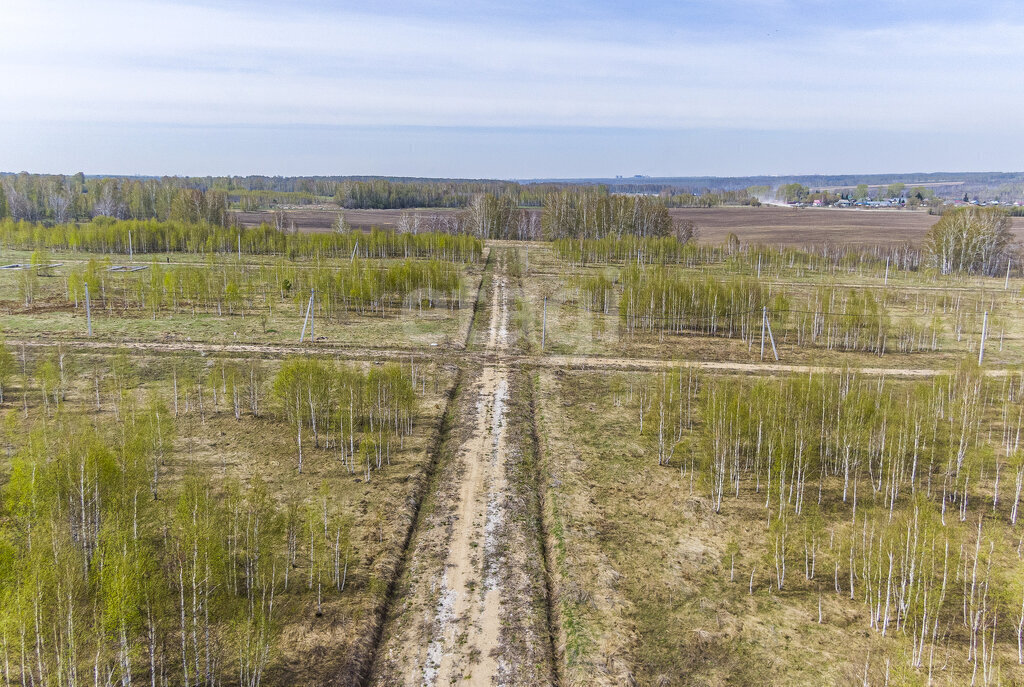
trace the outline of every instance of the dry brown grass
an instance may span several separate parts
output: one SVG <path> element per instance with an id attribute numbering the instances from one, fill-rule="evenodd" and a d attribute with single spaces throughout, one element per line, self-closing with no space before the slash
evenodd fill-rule
<path id="1" fill-rule="evenodd" d="M 284 211 L 284 227 L 289 230 L 293 225 L 296 230 L 304 232 L 326 232 L 333 231 L 339 215 L 342 214 L 350 227 L 363 230 L 373 228 L 388 229 L 395 228 L 404 213 L 417 214 L 424 217 L 449 214 L 460 210 L 447 208 L 391 209 L 349 209 L 338 207 L 329 209 L 290 209 Z M 258 226 L 263 223 L 274 225 L 275 217 L 274 212 L 247 212 L 235 211 L 230 214 L 242 226 L 247 227 Z"/>
<path id="2" fill-rule="evenodd" d="M 101 341 L 148 341 L 222 344 L 296 344 L 303 327 L 305 299 L 299 297 L 271 298 L 269 306 L 262 302 L 253 303 L 243 311 L 229 312 L 225 306 L 218 315 L 215 306 L 205 308 L 201 303 L 194 312 L 189 302 L 179 303 L 177 309 L 168 304 L 155 313 L 133 301 L 130 309 L 123 306 L 122 285 L 135 283 L 129 275 L 107 275 L 107 285 L 115 295 L 108 307 L 98 299 L 93 302 L 92 319 L 94 339 Z M 463 267 L 465 289 L 462 309 L 443 307 L 411 311 L 407 308 L 388 307 L 384 313 L 341 313 L 336 317 L 318 317 L 315 324 L 318 342 L 328 346 L 379 348 L 417 348 L 460 347 L 466 336 L 473 313 L 472 305 L 482 266 Z M 68 269 L 54 268 L 52 275 L 38 277 L 34 301 L 28 306 L 19 294 L 18 272 L 0 270 L 0 333 L 8 338 L 63 340 L 85 337 L 87 329 L 84 299 L 76 309 L 74 300 L 69 301 L 67 287 Z M 261 256 L 245 256 L 248 264 L 258 264 L 266 259 Z M 80 263 L 86 254 L 77 254 L 67 264 Z"/>
<path id="3" fill-rule="evenodd" d="M 748 494 L 730 502 L 723 514 L 712 514 L 698 484 L 693 488 L 676 467 L 658 468 L 648 438 L 638 436 L 635 407 L 613 405 L 607 390 L 610 373 L 544 369 L 535 372 L 533 390 L 523 369 L 512 370 L 506 509 L 516 517 L 509 535 L 511 564 L 501 582 L 518 600 L 508 609 L 501 642 L 522 684 L 542 680 L 551 661 L 546 641 L 545 573 L 551 575 L 550 618 L 564 684 L 849 684 L 862 682 L 866 663 L 872 683 L 884 682 L 885 656 L 897 666 L 908 644 L 900 638 L 883 638 L 866 629 L 861 605 L 830 593 L 823 596 L 824 623 L 817 624 L 817 591 L 806 587 L 773 594 L 761 572 L 765 528 L 762 501 Z M 478 411 L 476 394 L 466 390 L 452 403 L 443 449 L 434 453 L 456 363 L 472 379 L 479 365 L 499 363 L 487 342 L 493 337 L 495 272 L 522 306 L 521 320 L 510 320 L 510 351 L 539 353 L 543 297 L 548 295 L 547 355 L 757 362 L 758 349 L 736 339 L 689 336 L 619 336 L 616 317 L 583 312 L 561 289 L 565 269 L 543 244 L 530 244 L 530 271 L 520 280 L 510 277 L 511 251 L 518 251 L 525 270 L 525 245 L 493 243 L 485 273 L 472 272 L 471 286 L 481 283 L 478 306 L 455 315 L 435 313 L 413 328 L 399 316 L 318 325 L 318 331 L 352 345 L 411 346 L 442 352 L 435 360 L 438 383 L 421 402 L 416 431 L 390 466 L 367 483 L 344 470 L 330 451 L 309 449 L 304 474 L 296 473 L 294 438 L 283 422 L 270 416 L 235 421 L 224 406 L 203 420 L 194 413 L 180 419 L 177 449 L 164 468 L 168 489 L 192 469 L 245 483 L 258 473 L 278 500 L 309 502 L 326 483 L 334 505 L 353 518 L 358 554 L 345 592 L 326 603 L 322 617 L 314 614 L 314 600 L 295 589 L 281 597 L 285 628 L 266 682 L 314 685 L 355 681 L 376 647 L 378 683 L 415 682 L 430 637 L 464 469 L 456 456 L 470 439 Z M 860 243 L 879 243 L 896 221 L 911 233 L 927 214 L 815 211 L 762 208 L 680 212 L 707 213 L 705 241 L 741 225 L 743 241 L 770 240 L 806 244 L 823 217 L 837 234 L 854 231 Z M 115 314 L 96 323 L 98 338 L 156 340 L 171 336 L 223 342 L 239 319 L 181 316 L 153 319 Z M 941 367 L 952 364 L 969 346 L 953 353 L 877 356 L 798 347 L 781 341 L 783 362 L 837 366 Z M 7 316 L 8 334 L 59 340 L 81 327 L 81 315 L 60 304 L 55 281 L 36 309 Z M 208 359 L 196 353 L 136 354 L 144 388 L 167 390 L 170 354 L 202 366 Z M 279 312 L 264 335 L 247 317 L 245 339 L 269 346 L 300 325 L 299 312 Z M 1018 362 L 1020 344 L 1015 340 L 989 358 L 1000 363 Z M 739 546 L 735 580 L 730 580 L 726 552 L 732 542 Z M 958 663 L 941 676 L 949 685 L 963 681 L 965 668 Z M 88 413 L 89 388 L 81 387 L 70 399 Z M 917 673 L 893 673 L 893 684 L 921 682 Z M 378 621 L 389 606 L 391 619 L 378 646 Z M 534 465 L 531 431 L 537 427 L 541 465 Z M 106 355 L 80 353 L 82 362 L 105 364 Z M 530 358 L 510 358 L 507 365 L 530 366 Z M 751 568 L 755 573 L 755 593 L 746 591 Z M 467 340 L 473 355 L 463 357 L 459 350 Z M 537 538 L 546 531 L 547 558 Z M 1009 660 L 1004 675 L 1019 679 Z M 300 586 L 304 561 L 293 571 Z M 1022 334 L 1017 317 L 1012 334 Z"/>
<path id="4" fill-rule="evenodd" d="M 686 208 L 677 208 L 670 211 L 673 218 L 692 221 L 699 226 L 701 243 L 722 244 L 730 233 L 734 233 L 745 243 L 758 243 L 794 246 L 818 245 L 826 243 L 834 245 L 897 245 L 905 243 L 919 244 L 938 217 L 922 211 L 872 209 L 794 208 L 771 206 L 758 207 Z M 1018 236 L 1024 236 L 1024 220 L 1016 218 L 1013 226 Z"/>
<path id="5" fill-rule="evenodd" d="M 908 317 L 928 326 L 937 317 L 941 323 L 938 350 L 919 349 L 905 354 L 898 351 L 893 334 L 883 356 L 869 352 L 829 349 L 820 344 L 800 344 L 786 330 L 774 332 L 783 363 L 904 368 L 948 368 L 964 357 L 977 356 L 982 310 L 996 312 L 990 320 L 985 359 L 993 365 L 1016 366 L 1024 353 L 1024 321 L 1020 317 L 1024 284 L 1020 278 L 1012 278 L 1006 291 L 1000 278 L 938 278 L 915 272 L 894 273 L 884 289 L 882 276 L 852 272 L 823 275 L 792 270 L 765 280 L 772 293 L 782 292 L 789 298 L 794 311 L 804 310 L 818 289 L 835 287 L 841 296 L 870 288 L 873 296 L 884 301 L 892 333 Z M 761 361 L 759 337 L 748 343 L 735 336 L 712 336 L 699 332 L 624 332 L 620 324 L 617 295 L 611 302 L 608 314 L 587 311 L 578 303 L 574 277 L 604 275 L 615 280 L 620 268 L 616 265 L 569 266 L 557 258 L 546 243 L 531 243 L 530 248 L 530 273 L 524 280 L 524 295 L 530 320 L 530 345 L 532 351 L 540 351 L 543 302 L 547 295 L 546 354 L 755 363 Z M 729 265 L 715 263 L 702 269 L 710 278 L 726 281 L 737 276 Z M 935 302 L 942 295 L 949 303 L 925 314 L 922 304 Z M 956 331 L 957 317 L 951 305 L 955 300 L 961 306 L 960 332 Z M 787 316 L 792 324 L 808 314 L 795 312 Z M 677 272 L 693 274 L 693 269 L 670 267 Z M 770 348 L 766 348 L 766 361 L 773 361 Z"/>
<path id="6" fill-rule="evenodd" d="M 552 572 L 568 684 L 780 685 L 862 684 L 866 674 L 871 684 L 924 684 L 926 675 L 905 667 L 911 639 L 900 632 L 884 637 L 868 628 L 863 600 L 834 593 L 830 574 L 818 586 L 803 581 L 802 560 L 794 562 L 794 577 L 783 593 L 771 588 L 767 561 L 764 498 L 751 493 L 730 499 L 720 514 L 713 513 L 700 481 L 692 485 L 677 465 L 659 468 L 650 440 L 638 435 L 635 402 L 615 406 L 608 391 L 608 376 L 603 373 L 540 371 L 538 382 L 538 418 L 543 464 L 547 479 L 545 503 L 555 561 Z M 935 684 L 968 684 L 972 669 L 964 660 L 967 639 L 951 623 L 953 653 L 936 659 Z M 1022 678 L 1016 663 L 1016 647 L 1008 627 L 999 646 L 1002 679 L 1008 683 Z M 730 581 L 729 543 L 736 544 L 735 578 Z M 818 623 L 819 590 L 822 598 L 822 624 Z M 1012 548 L 1014 536 L 1007 526 L 1005 534 Z M 754 594 L 747 590 L 754 569 Z"/>
<path id="7" fill-rule="evenodd" d="M 166 522 L 173 517 L 176 488 L 190 473 L 210 478 L 215 490 L 223 490 L 229 481 L 247 486 L 257 474 L 283 510 L 291 502 L 303 508 L 318 501 L 322 488 L 327 488 L 331 508 L 350 520 L 352 551 L 345 590 L 339 594 L 327 584 L 321 616 L 316 613 L 316 592 L 307 589 L 308 560 L 301 554 L 290 572 L 289 590 L 278 593 L 276 614 L 281 627 L 264 681 L 269 684 L 337 685 L 355 684 L 367 665 L 387 598 L 387 592 L 404 547 L 415 506 L 423 497 L 430 460 L 453 375 L 451 369 L 435 367 L 418 406 L 413 435 L 405 438 L 403 448 L 394 452 L 390 464 L 366 481 L 362 473 L 350 473 L 341 463 L 335 449 L 314 448 L 311 441 L 305 446 L 303 472 L 298 474 L 295 441 L 293 430 L 280 418 L 267 389 L 260 418 L 246 411 L 238 422 L 224 400 L 214 407 L 208 386 L 205 418 L 194 408 L 176 418 L 176 443 L 160 468 L 158 511 Z M 168 409 L 173 407 L 170 389 L 172 365 L 195 367 L 213 364 L 214 358 L 186 352 L 172 356 L 135 354 L 130 360 L 137 383 L 132 393 L 142 405 L 153 392 L 163 398 Z M 100 425 L 115 426 L 112 399 L 104 392 L 101 398 L 102 410 L 95 411 L 91 371 L 107 369 L 110 355 L 71 352 L 66 361 L 81 373 L 68 394 L 64 412 L 81 414 Z M 30 426 L 43 422 L 42 400 L 33 388 L 27 397 Z M 16 384 L 7 391 L 6 412 L 21 412 L 21 387 Z M 29 350 L 29 368 L 47 351 Z M 268 379 L 272 379 L 277 362 L 264 361 Z M 0 474 L 0 483 L 4 482 L 9 465 L 4 461 Z M 19 410 L 9 410 L 16 398 Z"/>

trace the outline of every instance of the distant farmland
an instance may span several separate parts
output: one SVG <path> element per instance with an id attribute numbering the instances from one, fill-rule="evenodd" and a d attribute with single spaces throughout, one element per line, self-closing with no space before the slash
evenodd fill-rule
<path id="1" fill-rule="evenodd" d="M 937 221 L 937 217 L 920 211 L 890 210 L 852 210 L 812 208 L 771 207 L 677 208 L 670 211 L 674 218 L 693 221 L 699 226 L 701 243 L 719 244 L 731 233 L 735 233 L 745 243 L 768 243 L 793 246 L 828 243 L 861 245 L 919 243 L 929 228 Z M 394 228 L 404 212 L 425 216 L 458 212 L 453 209 L 425 208 L 416 210 L 336 210 L 318 209 L 286 210 L 286 229 L 293 225 L 299 231 L 310 232 L 331 231 L 340 211 L 352 228 Z M 269 212 L 234 212 L 234 216 L 242 226 L 256 226 L 263 222 L 273 223 L 275 217 Z M 1024 237 L 1024 218 L 1014 218 L 1014 230 L 1018 237 Z"/>
<path id="2" fill-rule="evenodd" d="M 731 207 L 704 209 L 696 208 L 674 209 L 670 211 L 673 217 L 690 220 L 696 223 L 701 230 L 700 239 L 706 243 L 721 243 L 730 232 L 736 233 L 743 242 L 801 245 L 826 243 L 867 245 L 882 244 L 919 243 L 938 217 L 922 211 L 806 208 L 771 207 Z M 1017 218 L 1013 221 L 1015 233 L 1024 237 L 1024 220 Z"/>

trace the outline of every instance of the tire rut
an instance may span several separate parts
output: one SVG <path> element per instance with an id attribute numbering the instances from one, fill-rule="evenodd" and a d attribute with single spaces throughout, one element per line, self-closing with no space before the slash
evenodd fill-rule
<path id="1" fill-rule="evenodd" d="M 513 364 L 519 358 L 511 353 L 509 328 L 512 287 L 501 266 L 503 259 L 488 260 L 496 268 L 487 285 L 487 307 L 479 307 L 474 322 L 487 312 L 487 330 L 476 334 L 485 354 L 473 371 L 465 371 L 460 394 L 454 401 L 454 421 L 432 489 L 405 556 L 407 560 L 382 636 L 368 683 L 384 685 L 533 685 L 554 683 L 550 611 L 544 577 L 540 523 L 533 503 L 538 497 L 534 473 L 522 474 L 529 458 L 532 417 L 512 416 L 511 408 L 519 409 L 525 399 L 516 382 L 528 377 Z"/>

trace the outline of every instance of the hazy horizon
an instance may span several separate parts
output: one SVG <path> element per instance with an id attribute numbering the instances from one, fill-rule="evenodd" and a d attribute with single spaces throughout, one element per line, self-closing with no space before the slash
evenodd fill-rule
<path id="1" fill-rule="evenodd" d="M 850 177 L 863 180 L 869 185 L 883 185 L 894 182 L 874 180 L 894 178 L 909 184 L 925 185 L 947 181 L 960 181 L 959 177 L 970 175 L 1024 175 L 1024 170 L 1011 169 L 875 171 L 853 172 L 838 170 L 827 172 L 760 174 L 667 174 L 625 173 L 598 175 L 503 177 L 495 176 L 474 176 L 391 174 L 369 174 L 357 172 L 293 173 L 286 174 L 245 171 L 222 173 L 179 173 L 171 171 L 141 172 L 71 170 L 65 169 L 0 169 L 0 176 L 16 176 L 20 174 L 69 177 L 81 173 L 88 178 L 212 178 L 239 177 L 349 179 L 366 179 L 462 181 L 494 181 L 526 184 L 556 182 L 612 182 L 629 183 L 719 180 L 725 181 L 774 179 L 782 182 L 793 179 Z M 937 178 L 906 181 L 907 177 L 933 176 Z"/>

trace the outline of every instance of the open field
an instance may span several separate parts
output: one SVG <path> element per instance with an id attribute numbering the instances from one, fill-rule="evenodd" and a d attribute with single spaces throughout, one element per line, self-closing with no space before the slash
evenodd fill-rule
<path id="1" fill-rule="evenodd" d="M 766 291 L 759 296 L 768 309 L 779 354 L 784 362 L 836 366 L 850 365 L 880 367 L 947 367 L 965 355 L 976 354 L 986 310 L 988 314 L 989 360 L 1012 366 L 1024 357 L 1024 282 L 1019 278 L 955 279 L 886 267 L 884 259 L 834 268 L 776 260 L 766 255 L 664 266 L 663 278 L 725 286 L 722 297 L 751 278 Z M 727 314 L 714 322 L 724 305 L 695 313 L 677 326 L 662 326 L 663 312 L 649 313 L 651 326 L 630 329 L 623 317 L 622 279 L 630 265 L 620 262 L 589 262 L 584 265 L 558 257 L 546 244 L 533 244 L 522 306 L 530 321 L 528 339 L 531 350 L 539 350 L 546 309 L 546 352 L 550 354 L 727 361 L 751 363 L 773 358 L 770 346 L 762 350 L 761 308 L 745 303 L 723 308 L 742 312 L 737 317 Z M 884 324 L 884 341 L 849 343 L 844 334 L 832 339 L 818 337 L 802 327 L 828 319 L 823 313 L 833 312 L 835 326 L 848 333 L 847 322 L 858 319 L 849 304 L 860 297 L 882 309 L 869 317 L 873 325 Z M 604 295 L 593 302 L 598 286 Z"/>
<path id="2" fill-rule="evenodd" d="M 1024 687 L 1024 87 L 1024 2 L 580 2 L 125 0 L 7 0 L 0 12 L 0 264 L 0 687 Z"/>
<path id="3" fill-rule="evenodd" d="M 98 340 L 121 341 L 203 342 L 213 344 L 298 342 L 306 324 L 310 293 L 317 288 L 320 294 L 311 317 L 317 340 L 348 347 L 379 348 L 422 348 L 459 346 L 465 342 L 473 312 L 473 299 L 480 279 L 481 265 L 445 262 L 426 266 L 439 269 L 450 285 L 443 289 L 429 280 L 407 287 L 381 286 L 389 290 L 353 300 L 349 285 L 339 283 L 340 274 L 347 272 L 358 289 L 381 273 L 399 273 L 424 262 L 372 258 L 355 264 L 351 260 L 289 261 L 248 255 L 243 262 L 224 257 L 217 261 L 155 254 L 112 262 L 107 255 L 57 254 L 60 265 L 37 273 L 16 269 L 0 270 L 0 311 L 4 316 L 3 331 L 10 337 L 43 337 L 51 341 L 83 336 L 88 330 L 84 284 L 91 281 L 91 308 L 93 335 Z M 5 260 L 28 263 L 29 253 L 8 250 Z M 139 269 L 134 272 L 111 272 L 114 263 Z"/>
<path id="4" fill-rule="evenodd" d="M 826 243 L 837 245 L 898 245 L 904 243 L 919 244 L 928 230 L 939 218 L 922 211 L 873 209 L 793 208 L 764 206 L 755 208 L 741 207 L 728 207 L 704 209 L 674 208 L 669 211 L 674 218 L 693 221 L 699 226 L 701 242 L 716 244 L 723 242 L 729 233 L 735 233 L 743 242 L 793 246 L 819 245 Z M 1017 217 L 1014 221 L 1014 231 L 1018 237 L 1024 237 L 1024 221 Z"/>
<path id="5" fill-rule="evenodd" d="M 837 245 L 899 245 L 907 242 L 918 244 L 938 218 L 924 211 L 815 208 L 786 208 L 766 205 L 761 207 L 679 208 L 669 209 L 673 219 L 694 221 L 700 229 L 699 241 L 709 244 L 721 244 L 730 233 L 736 233 L 743 242 L 793 246 L 819 245 L 827 243 Z M 403 213 L 416 214 L 426 217 L 451 213 L 458 210 L 439 208 L 399 210 L 339 210 L 287 210 L 284 215 L 286 228 L 293 225 L 297 230 L 315 232 L 332 231 L 340 211 L 351 227 L 365 229 L 373 227 L 394 229 Z M 251 213 L 235 212 L 234 216 L 242 226 L 256 226 L 263 222 L 274 223 L 273 213 Z M 1024 239 L 1024 218 L 1014 218 L 1014 233 Z"/>
<path id="6" fill-rule="evenodd" d="M 69 670 L 183 683 L 353 685 L 1015 684 L 1021 682 L 1021 534 L 1017 513 L 1024 485 L 1019 428 L 1023 417 L 1024 281 L 1015 271 L 1009 278 L 941 275 L 920 266 L 911 252 L 760 250 L 728 246 L 705 235 L 699 246 L 608 243 L 490 241 L 469 259 L 438 251 L 373 255 L 338 248 L 317 252 L 176 251 L 133 256 L 140 272 L 110 272 L 105 266 L 130 262 L 122 252 L 49 251 L 43 269 L 0 271 L 0 415 L 5 459 L 0 460 L 0 637 L 7 683 L 54 681 Z M 297 341 L 314 288 L 316 339 Z M 93 335 L 87 336 L 83 284 L 90 283 Z M 780 218 L 772 235 L 812 231 Z M 35 253 L 8 247 L 4 258 L 28 264 Z M 976 366 L 983 320 L 988 334 L 983 366 Z M 48 634 L 41 617 L 67 618 Z"/>
<path id="7" fill-rule="evenodd" d="M 442 215 L 458 211 L 447 208 L 427 208 L 402 210 L 396 209 L 348 209 L 339 207 L 335 209 L 292 209 L 284 210 L 284 227 L 290 229 L 293 225 L 297 231 L 312 232 L 326 232 L 335 229 L 339 213 L 343 215 L 349 226 L 359 229 L 380 228 L 395 228 L 404 213 L 417 214 L 426 217 L 436 214 Z M 248 227 L 257 226 L 262 223 L 274 224 L 276 218 L 272 212 L 246 212 L 236 211 L 231 214 L 241 226 Z"/>
<path id="8" fill-rule="evenodd" d="M 252 655 L 235 669 L 260 674 L 270 683 L 336 684 L 354 682 L 365 669 L 386 600 L 386 589 L 413 518 L 412 507 L 424 490 L 452 372 L 438 366 L 420 367 L 417 379 L 418 410 L 409 435 L 388 437 L 386 460 L 378 464 L 372 454 L 346 452 L 348 438 L 360 433 L 322 427 L 319 439 L 306 445 L 297 464 L 295 431 L 277 411 L 273 382 L 280 372 L 281 362 L 205 356 L 186 351 L 154 356 L 137 353 L 96 354 L 61 345 L 30 350 L 22 360 L 29 375 L 6 386 L 6 451 L 21 458 L 0 468 L 8 499 L 18 487 L 17 470 L 33 462 L 48 481 L 77 465 L 75 451 L 90 441 L 108 445 L 119 458 L 113 470 L 121 490 L 135 485 L 136 546 L 171 576 L 180 568 L 187 575 L 195 561 L 162 555 L 159 532 L 182 544 L 190 540 L 219 556 L 202 581 L 185 581 L 181 592 L 206 595 L 200 606 L 181 606 L 182 621 L 208 635 L 182 650 L 188 657 L 211 655 L 217 663 L 233 660 L 223 649 L 235 640 L 235 623 L 251 627 Z M 160 574 L 147 589 L 145 603 L 156 616 L 149 616 L 147 648 L 126 637 L 122 651 L 153 650 L 154 662 L 175 649 L 175 602 L 159 586 Z M 78 628 L 64 627 L 49 638 L 52 647 L 66 651 L 71 646 L 101 661 L 103 632 L 68 601 L 43 594 L 35 600 L 46 612 L 74 616 Z M 78 519 L 100 508 L 109 530 L 118 520 L 113 479 L 87 460 L 82 464 L 82 507 L 67 514 Z M 189 529 L 178 520 L 181 510 L 194 496 L 212 529 Z M 61 363 L 55 389 L 40 392 L 32 382 L 53 359 Z M 8 587 L 6 622 L 17 622 L 21 589 Z M 162 423 L 165 443 L 148 447 L 123 442 L 149 442 L 149 422 Z M 120 439 L 101 430 L 94 438 L 86 428 L 120 427 L 128 433 Z M 64 546 L 59 528 L 45 535 L 57 550 Z M 129 454 L 144 462 L 139 473 L 123 462 Z M 47 460 L 34 456 L 37 449 L 53 452 Z M 207 603 L 217 609 L 216 617 L 204 616 Z M 366 373 L 373 365 L 361 364 L 348 368 Z M 145 568 L 126 570 L 129 580 Z M 129 617 L 127 631 L 142 619 Z M 45 662 L 34 670 L 46 672 Z"/>
<path id="9" fill-rule="evenodd" d="M 843 488 L 842 475 L 824 471 L 808 496 L 806 511 L 795 505 L 787 467 L 771 481 L 760 446 L 749 446 L 732 466 L 721 465 L 727 485 L 725 503 L 717 510 L 713 463 L 691 462 L 710 420 L 704 406 L 687 406 L 686 387 L 725 388 L 738 383 L 727 377 L 683 377 L 682 423 L 671 421 L 684 448 L 661 465 L 657 457 L 661 376 L 613 377 L 594 372 L 544 371 L 536 377 L 537 415 L 546 478 L 545 505 L 552 539 L 554 588 L 566 684 L 966 684 L 970 681 L 1015 684 L 1024 678 L 1017 663 L 1017 638 L 987 642 L 994 668 L 981 678 L 981 668 L 964 657 L 974 623 L 959 617 L 921 626 L 921 596 L 912 603 L 895 600 L 897 585 L 885 586 L 894 559 L 879 551 L 882 588 L 873 587 L 871 565 L 854 562 L 884 544 L 876 532 L 887 527 L 912 527 L 914 537 L 937 537 L 938 571 L 947 566 L 950 588 L 975 585 L 973 552 L 980 547 L 981 565 L 1004 570 L 983 581 L 986 590 L 1020 599 L 1019 531 L 1010 521 L 1012 504 L 992 505 L 992 480 L 978 486 L 973 516 L 946 514 L 947 525 L 927 533 L 915 518 L 939 517 L 941 497 L 928 469 L 891 510 L 884 490 L 862 485 L 860 506 Z M 897 567 L 906 576 L 908 561 L 900 545 Z M 784 386 L 785 380 L 766 377 L 761 384 Z M 753 380 L 739 382 L 749 393 Z M 647 431 L 638 419 L 647 414 Z"/>

